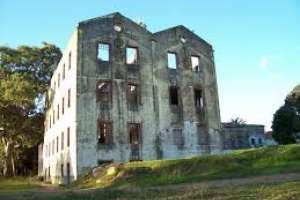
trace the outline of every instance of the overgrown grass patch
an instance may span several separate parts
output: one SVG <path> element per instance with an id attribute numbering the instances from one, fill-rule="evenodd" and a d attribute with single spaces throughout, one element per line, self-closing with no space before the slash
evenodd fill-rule
<path id="1" fill-rule="evenodd" d="M 40 182 L 34 177 L 0 177 L 0 191 L 7 190 L 20 190 L 35 189 L 41 187 L 41 182 Z"/>
<path id="2" fill-rule="evenodd" d="M 135 162 L 126 163 L 118 168 L 118 172 L 113 176 L 91 177 L 91 175 L 78 181 L 77 182 L 76 187 L 109 187 L 132 186 L 142 187 L 190 182 L 196 182 L 208 180 L 245 177 L 261 175 L 269 175 L 283 173 L 300 172 L 300 145 L 281 145 L 283 146 L 264 147 L 264 148 L 241 150 L 235 151 L 231 153 L 220 155 L 212 155 L 195 157 L 183 159 L 169 160 L 162 160 Z"/>

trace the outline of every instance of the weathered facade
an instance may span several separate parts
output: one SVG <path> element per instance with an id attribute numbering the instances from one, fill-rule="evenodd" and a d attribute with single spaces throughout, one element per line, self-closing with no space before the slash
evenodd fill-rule
<path id="1" fill-rule="evenodd" d="M 68 183 L 97 165 L 107 162 L 124 162 L 134 160 L 144 160 L 174 158 L 203 154 L 222 152 L 223 145 L 220 134 L 220 117 L 216 76 L 212 46 L 183 26 L 178 26 L 155 33 L 150 32 L 142 26 L 125 17 L 118 13 L 114 13 L 109 15 L 85 21 L 79 23 L 59 64 L 53 75 L 49 95 L 49 108 L 46 115 L 43 157 L 43 169 L 46 180 L 58 183 Z"/>
<path id="2" fill-rule="evenodd" d="M 268 145 L 266 142 L 265 132 L 265 128 L 264 125 L 256 124 L 242 124 L 226 123 L 222 123 L 222 132 L 224 148 L 222 149 L 227 150 L 241 149 L 248 148 L 253 148 L 260 147 Z"/>

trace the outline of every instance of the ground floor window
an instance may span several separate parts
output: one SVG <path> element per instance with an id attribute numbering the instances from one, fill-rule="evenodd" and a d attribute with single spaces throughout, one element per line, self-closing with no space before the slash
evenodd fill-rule
<path id="1" fill-rule="evenodd" d="M 103 121 L 99 121 L 98 124 L 98 143 L 101 144 L 112 144 L 113 142 L 112 124 L 111 122 Z"/>

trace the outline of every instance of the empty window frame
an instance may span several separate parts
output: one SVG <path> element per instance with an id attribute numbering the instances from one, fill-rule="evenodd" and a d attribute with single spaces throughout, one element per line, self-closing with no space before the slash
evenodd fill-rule
<path id="1" fill-rule="evenodd" d="M 71 104 L 71 89 L 68 89 L 68 100 L 67 105 L 68 103 L 68 108 L 70 108 Z"/>
<path id="2" fill-rule="evenodd" d="M 128 84 L 127 87 L 127 103 L 133 106 L 134 106 L 138 105 L 139 101 L 139 97 L 138 86 L 135 84 Z"/>
<path id="3" fill-rule="evenodd" d="M 72 60 L 72 52 L 69 52 L 68 59 L 68 67 L 70 71 L 71 67 L 72 63 L 71 64 Z"/>
<path id="4" fill-rule="evenodd" d="M 65 78 L 65 62 L 63 65 L 62 76 L 63 81 Z"/>
<path id="5" fill-rule="evenodd" d="M 71 173 L 70 175 L 71 171 L 70 163 L 68 161 L 67 166 L 67 184 L 70 184 L 70 180 L 71 176 L 70 178 Z"/>
<path id="6" fill-rule="evenodd" d="M 194 89 L 194 100 L 196 109 L 202 110 L 204 107 L 203 93 L 201 89 L 195 88 Z"/>
<path id="7" fill-rule="evenodd" d="M 173 105 L 178 105 L 179 101 L 178 100 L 178 87 L 174 86 L 170 86 L 169 91 L 170 104 Z"/>
<path id="8" fill-rule="evenodd" d="M 97 101 L 106 102 L 110 102 L 112 98 L 111 99 L 112 95 L 112 85 L 110 81 L 99 81 L 97 85 Z"/>
<path id="9" fill-rule="evenodd" d="M 97 58 L 101 61 L 108 62 L 110 59 L 110 45 L 106 43 L 98 43 L 97 48 Z"/>
<path id="10" fill-rule="evenodd" d="M 127 47 L 126 50 L 126 64 L 138 64 L 138 49 L 135 47 Z"/>
<path id="11" fill-rule="evenodd" d="M 198 56 L 191 56 L 191 59 L 192 71 L 199 72 L 200 70 L 200 57 Z"/>
<path id="12" fill-rule="evenodd" d="M 263 141 L 262 143 L 262 138 L 258 138 L 258 144 L 261 145 L 262 145 Z"/>
<path id="13" fill-rule="evenodd" d="M 59 137 L 57 135 L 56 142 L 56 152 L 60 151 L 59 150 Z"/>
<path id="14" fill-rule="evenodd" d="M 177 57 L 176 53 L 168 52 L 167 57 L 168 64 L 168 68 L 172 69 L 176 69 L 177 67 Z"/>
<path id="15" fill-rule="evenodd" d="M 55 123 L 55 110 L 53 108 L 53 115 L 52 113 L 53 119 L 53 126 Z"/>
<path id="16" fill-rule="evenodd" d="M 67 147 L 71 146 L 70 145 L 70 127 L 68 127 L 67 130 Z"/>
<path id="17" fill-rule="evenodd" d="M 98 143 L 101 144 L 112 144 L 113 141 L 112 140 L 113 136 L 112 138 L 112 124 L 111 122 L 99 121 L 98 124 Z"/>
<path id="18" fill-rule="evenodd" d="M 128 127 L 129 139 L 129 143 L 132 145 L 137 145 L 141 143 L 141 125 L 138 123 L 128 123 Z"/>
<path id="19" fill-rule="evenodd" d="M 58 78 L 57 76 L 58 81 L 57 79 L 58 83 L 58 89 L 60 86 L 60 73 L 58 73 Z"/>
<path id="20" fill-rule="evenodd" d="M 57 120 L 59 120 L 60 115 L 60 111 L 59 104 L 57 106 Z"/>
<path id="21" fill-rule="evenodd" d="M 62 132 L 61 135 L 61 150 L 65 149 L 64 148 L 64 132 Z"/>
<path id="22" fill-rule="evenodd" d="M 64 164 L 61 164 L 61 177 L 64 177 Z"/>
<path id="23" fill-rule="evenodd" d="M 48 170 L 48 177 L 50 178 L 51 173 L 50 175 L 50 169 L 51 169 L 49 165 Z"/>
<path id="24" fill-rule="evenodd" d="M 62 99 L 62 116 L 64 113 L 64 96 Z"/>

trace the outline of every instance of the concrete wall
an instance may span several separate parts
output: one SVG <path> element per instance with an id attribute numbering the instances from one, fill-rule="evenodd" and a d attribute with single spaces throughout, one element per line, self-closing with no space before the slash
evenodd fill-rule
<path id="1" fill-rule="evenodd" d="M 45 172 L 50 165 L 52 182 L 63 183 L 67 182 L 60 175 L 60 165 L 67 162 L 71 163 L 71 176 L 75 179 L 97 165 L 101 162 L 109 161 L 124 162 L 131 160 L 132 146 L 129 141 L 128 123 L 139 123 L 141 131 L 141 140 L 139 144 L 141 160 L 176 158 L 195 155 L 220 152 L 223 146 L 220 133 L 220 118 L 217 85 L 212 46 L 183 26 L 175 27 L 153 34 L 134 22 L 118 13 L 114 13 L 110 15 L 80 22 L 66 50 L 62 59 L 54 73 L 52 82 L 56 80 L 63 64 L 67 62 L 68 54 L 72 50 L 72 69 L 66 73 L 66 80 L 61 81 L 61 87 L 51 94 L 51 104 L 47 113 L 46 127 L 53 109 L 57 106 L 67 89 L 71 88 L 72 100 L 70 110 L 65 106 L 65 115 L 50 129 L 46 129 L 44 144 Z M 45 146 L 54 140 L 67 126 L 71 126 L 71 143 L 69 147 L 50 156 L 46 156 Z M 111 144 L 99 144 L 97 139 L 98 129 L 97 124 L 99 120 L 112 122 L 113 139 Z M 112 102 L 104 104 L 96 100 L 97 96 L 96 89 L 98 81 L 110 81 L 112 85 Z M 130 107 L 126 97 L 126 87 L 129 83 L 137 84 L 139 90 L 139 101 L 138 106 Z M 99 42 L 110 44 L 110 59 L 109 63 L 101 62 L 97 59 L 97 46 Z M 126 47 L 136 47 L 138 51 L 138 65 L 126 65 Z M 204 109 L 199 111 L 195 108 L 194 95 L 194 87 L 203 90 L 204 102 Z M 169 86 L 178 86 L 179 105 L 170 105 Z M 177 69 L 169 69 L 167 65 L 167 55 L 169 51 L 175 52 L 177 56 Z M 197 72 L 191 70 L 191 55 L 199 56 L 201 70 Z M 122 28 L 120 32 L 114 29 L 115 24 Z"/>
<path id="2" fill-rule="evenodd" d="M 211 46 L 182 26 L 169 29 L 156 34 L 152 34 L 142 27 L 117 13 L 116 15 L 85 21 L 79 24 L 79 47 L 78 88 L 78 103 L 77 107 L 78 125 L 78 165 L 79 173 L 83 173 L 98 164 L 98 162 L 109 160 L 118 161 L 129 161 L 131 152 L 127 124 L 131 122 L 140 123 L 142 136 L 141 149 L 141 159 L 146 160 L 166 158 L 174 158 L 212 152 L 219 152 L 222 148 L 222 143 L 220 135 L 220 115 L 213 55 Z M 96 100 L 96 86 L 98 80 L 105 80 L 112 81 L 112 103 L 104 109 Z M 97 143 L 97 123 L 98 119 L 113 122 L 113 145 L 102 145 Z M 130 109 L 126 100 L 126 86 L 129 82 L 137 84 L 140 90 L 141 101 L 137 109 Z M 204 89 L 205 110 L 201 113 L 195 112 L 193 86 Z M 102 63 L 97 60 L 97 42 L 109 43 L 110 47 L 110 63 Z M 125 63 L 125 48 L 131 46 L 138 48 L 138 65 L 130 66 Z M 180 104 L 175 108 L 169 105 L 169 88 L 172 84 L 179 87 Z M 167 66 L 167 51 L 177 52 L 178 66 L 177 70 L 170 70 Z M 201 72 L 193 72 L 191 69 L 190 56 L 195 55 L 200 56 Z M 123 28 L 119 33 L 113 29 L 115 24 Z M 179 132 L 179 138 L 174 136 L 175 131 Z M 181 37 L 185 37 L 186 43 L 181 42 Z M 203 138 L 208 138 L 204 143 Z"/>
<path id="3" fill-rule="evenodd" d="M 234 125 L 229 123 L 225 123 L 224 122 L 222 132 L 223 130 L 224 144 L 224 148 L 225 150 L 238 149 L 248 148 L 259 147 L 266 145 L 265 136 L 264 125 L 247 124 L 241 125 Z"/>
<path id="4" fill-rule="evenodd" d="M 161 137 L 163 158 L 174 158 L 202 153 L 217 152 L 221 151 L 222 143 L 220 139 L 220 118 L 218 97 L 217 90 L 217 85 L 215 73 L 212 47 L 200 38 L 181 25 L 173 28 L 154 34 L 154 72 L 155 70 L 154 84 L 157 89 L 158 111 L 159 114 L 157 119 L 159 123 L 159 137 Z M 204 97 L 204 110 L 200 112 L 196 111 L 194 100 L 194 88 L 202 88 Z M 170 86 L 177 86 L 179 90 L 180 104 L 176 107 L 170 106 L 169 99 L 169 93 L 168 91 Z M 177 69 L 169 69 L 167 65 L 167 52 L 177 53 Z M 200 57 L 200 72 L 192 71 L 190 58 L 192 55 Z M 184 145 L 180 147 L 174 143 L 174 130 L 181 129 L 183 135 L 182 140 Z"/>
<path id="5" fill-rule="evenodd" d="M 44 166 L 43 164 L 45 180 L 54 183 L 67 183 L 67 163 L 70 163 L 70 180 L 76 179 L 77 175 L 77 150 L 76 133 L 77 129 L 76 118 L 76 89 L 77 55 L 77 28 L 73 33 L 69 42 L 58 65 L 53 74 L 51 81 L 51 87 L 48 93 L 49 105 L 46 113 L 44 143 L 43 150 Z M 67 131 L 70 127 L 70 144 L 67 148 Z M 70 100 L 70 107 L 68 107 L 68 90 L 70 90 L 71 97 Z M 61 177 L 61 167 L 62 163 L 65 177 Z M 71 67 L 69 70 L 69 54 L 71 51 Z M 62 112 L 62 98 L 64 98 L 64 115 Z M 62 78 L 63 70 L 65 65 L 65 79 Z M 62 139 L 64 140 L 64 147 L 62 150 L 61 145 Z M 60 84 L 58 88 L 58 76 L 60 76 Z M 57 138 L 59 143 L 57 152 Z M 58 120 L 57 113 L 59 112 L 59 119 Z M 53 123 L 53 117 L 55 118 L 55 123 Z M 62 132 L 64 132 L 64 137 L 62 138 Z M 55 145 L 53 150 L 53 140 Z M 51 129 L 50 126 L 50 117 L 51 119 Z M 49 167 L 50 169 L 50 178 L 49 175 Z M 53 112 L 54 111 L 55 116 L 53 116 Z M 59 106 L 59 111 L 58 110 L 58 104 Z"/>

